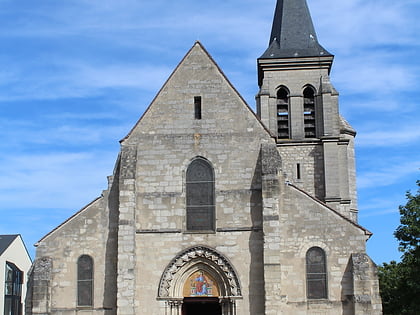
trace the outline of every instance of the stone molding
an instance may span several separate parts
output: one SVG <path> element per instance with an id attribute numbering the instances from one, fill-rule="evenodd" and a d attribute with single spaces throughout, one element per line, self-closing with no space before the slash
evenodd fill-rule
<path id="1" fill-rule="evenodd" d="M 242 296 L 239 280 L 236 272 L 230 262 L 224 256 L 213 249 L 203 246 L 196 246 L 185 250 L 178 254 L 168 265 L 162 275 L 159 286 L 158 295 L 158 299 L 171 299 L 175 298 L 171 294 L 176 279 L 182 276 L 189 268 L 199 263 L 204 264 L 214 270 L 221 275 L 226 285 L 227 290 L 226 294 L 231 297 L 241 298 Z"/>

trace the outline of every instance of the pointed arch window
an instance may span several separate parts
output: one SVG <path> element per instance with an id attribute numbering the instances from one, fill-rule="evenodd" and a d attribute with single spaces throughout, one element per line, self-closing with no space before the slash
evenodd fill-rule
<path id="1" fill-rule="evenodd" d="M 281 139 L 288 139 L 290 135 L 289 134 L 289 92 L 285 87 L 281 87 L 277 92 L 277 116 L 278 138 Z"/>
<path id="2" fill-rule="evenodd" d="M 188 231 L 214 231 L 215 225 L 215 190 L 214 171 L 209 162 L 202 158 L 196 158 L 189 164 L 186 174 L 186 223 Z"/>
<path id="3" fill-rule="evenodd" d="M 318 247 L 313 247 L 308 250 L 306 257 L 306 271 L 307 293 L 307 299 L 323 299 L 327 298 L 327 286 L 326 263 L 326 256 L 324 250 Z"/>
<path id="4" fill-rule="evenodd" d="M 316 137 L 316 128 L 315 105 L 315 90 L 311 87 L 309 86 L 304 89 L 303 93 L 304 99 L 304 128 L 305 138 L 312 138 Z"/>
<path id="5" fill-rule="evenodd" d="M 77 264 L 77 302 L 78 306 L 85 307 L 93 307 L 93 269 L 94 265 L 92 257 L 87 255 L 83 255 L 78 258 Z"/>

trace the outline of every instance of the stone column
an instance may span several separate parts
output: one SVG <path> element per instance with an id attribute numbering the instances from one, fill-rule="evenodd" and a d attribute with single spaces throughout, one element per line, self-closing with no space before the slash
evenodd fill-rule
<path id="1" fill-rule="evenodd" d="M 339 210 L 340 199 L 340 180 L 338 148 L 338 138 L 322 138 L 323 144 L 324 154 L 325 186 L 325 201 L 327 204 L 335 209 Z"/>
<path id="2" fill-rule="evenodd" d="M 135 185 L 136 155 L 136 147 L 132 146 L 123 146 L 121 150 L 121 166 L 120 181 L 119 185 L 120 189 L 120 194 L 118 238 L 117 297 L 117 315 L 135 315 L 135 272 L 136 264 L 135 245 L 136 229 L 135 225 L 136 195 Z"/>
<path id="3" fill-rule="evenodd" d="M 43 257 L 35 260 L 35 261 L 29 274 L 28 281 L 28 289 L 26 297 L 25 314 L 32 315 L 40 314 L 41 315 L 46 315 L 50 314 L 51 310 L 51 281 L 52 263 L 52 259 L 48 257 Z"/>
<path id="4" fill-rule="evenodd" d="M 304 134 L 304 116 L 303 99 L 302 95 L 290 95 L 289 100 L 289 121 L 290 139 L 297 140 L 304 139 L 305 135 Z"/>
<path id="5" fill-rule="evenodd" d="M 182 307 L 183 301 L 181 300 L 170 300 L 168 302 L 170 309 L 170 315 L 182 315 Z"/>
<path id="6" fill-rule="evenodd" d="M 379 293 L 379 284 L 376 267 L 369 257 L 364 253 L 358 253 L 356 254 L 352 254 L 351 258 L 352 264 L 353 290 L 354 315 L 382 315 L 382 305 Z"/>
<path id="7" fill-rule="evenodd" d="M 341 202 L 340 200 L 341 205 L 339 211 L 345 216 L 351 219 L 353 219 L 350 212 L 350 208 L 351 202 L 349 184 L 349 172 L 348 168 L 349 164 L 347 151 L 348 149 L 349 141 L 345 140 L 340 140 L 338 143 L 338 157 L 339 169 L 340 191 L 340 196 Z"/>
<path id="8" fill-rule="evenodd" d="M 236 314 L 235 305 L 235 301 L 229 298 L 223 297 L 224 298 L 219 298 L 219 302 L 221 306 L 222 314 L 223 315 L 234 315 Z"/>
<path id="9" fill-rule="evenodd" d="M 270 315 L 276 315 L 281 306 L 281 278 L 280 247 L 279 241 L 280 233 L 280 205 L 281 187 L 283 184 L 281 175 L 281 160 L 275 144 L 263 144 L 261 148 L 262 180 L 263 216 L 264 246 L 264 283 L 266 295 L 265 304 L 265 314 Z"/>

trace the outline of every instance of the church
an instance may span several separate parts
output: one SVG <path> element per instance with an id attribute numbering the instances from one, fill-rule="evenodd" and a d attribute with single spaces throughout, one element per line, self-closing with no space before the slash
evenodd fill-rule
<path id="1" fill-rule="evenodd" d="M 196 42 L 180 62 L 131 131 L 120 142 L 120 151 L 106 189 L 100 196 L 45 236 L 37 244 L 36 257 L 30 273 L 26 303 L 26 315 L 73 315 L 77 314 L 132 315 L 136 314 L 159 315 L 380 315 L 382 311 L 376 267 L 366 252 L 366 243 L 372 234 L 358 223 L 354 145 L 355 131 L 339 112 L 338 92 L 329 80 L 333 57 L 318 41 L 306 0 L 277 0 L 268 47 L 257 60 L 259 89 L 256 98 L 256 113 L 249 107 L 201 43 Z"/>

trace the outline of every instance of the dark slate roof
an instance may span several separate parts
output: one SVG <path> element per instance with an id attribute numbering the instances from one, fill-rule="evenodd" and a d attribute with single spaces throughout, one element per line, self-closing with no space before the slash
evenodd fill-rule
<path id="1" fill-rule="evenodd" d="M 4 254 L 3 253 L 10 245 L 19 235 L 0 235 L 0 255 Z"/>
<path id="2" fill-rule="evenodd" d="M 298 57 L 306 57 L 333 56 L 319 44 L 307 4 L 305 0 L 277 0 L 277 4 L 275 12 L 269 46 L 265 52 L 260 58 L 264 59 Z"/>

